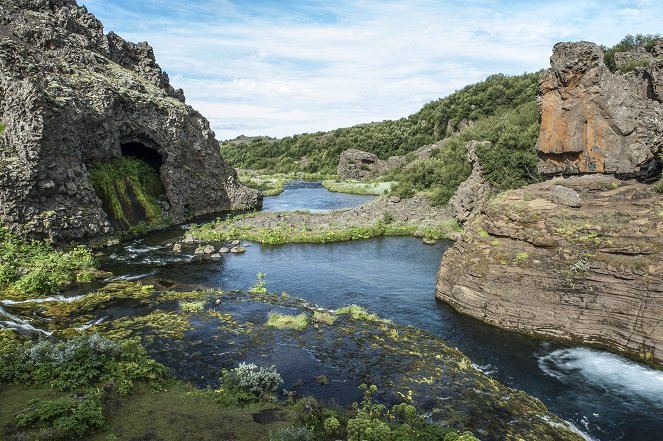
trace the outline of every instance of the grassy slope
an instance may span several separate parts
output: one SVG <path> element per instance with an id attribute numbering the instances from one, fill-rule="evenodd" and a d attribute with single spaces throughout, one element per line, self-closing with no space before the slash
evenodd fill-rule
<path id="1" fill-rule="evenodd" d="M 272 172 L 289 172 L 294 171 L 335 173 L 340 153 L 348 148 L 356 148 L 374 153 L 384 159 L 390 156 L 406 154 L 424 145 L 433 143 L 445 137 L 448 123 L 455 128 L 463 120 L 477 121 L 488 116 L 497 114 L 508 108 L 514 108 L 523 103 L 535 101 L 538 73 L 531 73 L 517 76 L 494 75 L 481 82 L 466 87 L 444 98 L 428 103 L 419 111 L 408 117 L 397 120 L 366 124 L 324 132 L 295 135 L 278 140 L 261 138 L 246 142 L 224 142 L 221 146 L 222 154 L 228 163 L 234 167 L 257 170 L 262 169 Z"/>

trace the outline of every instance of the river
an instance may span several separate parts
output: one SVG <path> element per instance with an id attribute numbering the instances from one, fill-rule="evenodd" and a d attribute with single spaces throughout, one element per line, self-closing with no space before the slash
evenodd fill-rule
<path id="1" fill-rule="evenodd" d="M 172 253 L 167 245 L 183 233 L 179 226 L 124 243 L 109 250 L 105 268 L 122 278 L 139 279 L 144 277 L 209 288 L 246 289 L 255 283 L 257 272 L 265 273 L 266 287 L 273 293 L 285 292 L 326 308 L 333 309 L 355 303 L 399 323 L 426 330 L 460 349 L 485 371 L 509 386 L 519 388 L 539 398 L 555 413 L 572 423 L 593 439 L 604 441 L 621 440 L 653 441 L 663 439 L 663 373 L 612 354 L 587 348 L 566 346 L 500 330 L 459 314 L 434 298 L 436 272 L 443 254 L 452 243 L 440 240 L 436 245 L 423 245 L 420 239 L 409 237 L 392 237 L 327 244 L 294 244 L 270 246 L 249 243 L 243 255 L 224 255 L 220 261 L 198 260 L 193 255 Z M 371 197 L 333 193 L 323 190 L 319 183 L 289 183 L 282 195 L 265 198 L 264 210 L 310 209 L 318 211 L 359 205 Z"/>

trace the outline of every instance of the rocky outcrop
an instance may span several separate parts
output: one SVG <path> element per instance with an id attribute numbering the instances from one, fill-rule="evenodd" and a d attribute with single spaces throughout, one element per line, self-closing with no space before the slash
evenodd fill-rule
<path id="1" fill-rule="evenodd" d="M 657 155 L 663 144 L 662 80 L 663 60 L 653 54 L 642 63 L 633 65 L 633 69 L 628 72 L 611 73 L 604 63 L 602 50 L 595 44 L 587 42 L 561 43 L 555 45 L 551 59 L 551 68 L 542 73 L 539 81 L 540 97 L 541 127 L 538 146 L 540 160 L 539 171 L 544 175 L 558 174 L 607 173 L 625 178 L 634 177 L 647 181 L 659 178 L 660 162 Z M 628 63 L 628 57 L 622 55 L 617 57 L 619 63 Z M 661 45 L 657 45 L 649 51 L 654 51 Z"/>
<path id="2" fill-rule="evenodd" d="M 364 179 L 373 177 L 406 164 L 405 157 L 392 157 L 386 160 L 381 160 L 375 154 L 356 149 L 349 149 L 342 152 L 339 159 L 339 164 L 337 168 L 337 173 L 340 177 L 348 179 Z"/>
<path id="3" fill-rule="evenodd" d="M 110 233 L 111 228 L 101 202 L 90 182 L 89 166 L 126 155 L 142 158 L 158 171 L 164 186 L 169 216 L 176 222 L 195 215 L 226 209 L 252 207 L 260 203 L 259 194 L 238 184 L 235 172 L 224 163 L 219 152 L 219 146 L 207 120 L 184 102 L 183 92 L 172 88 L 167 75 L 156 63 L 151 47 L 145 43 L 133 44 L 112 33 L 104 36 L 102 24 L 83 7 L 79 7 L 74 0 L 0 0 L 0 120 L 7 127 L 0 137 L 0 220 L 17 231 L 38 236 L 49 236 L 55 240 L 81 239 Z"/>
<path id="4" fill-rule="evenodd" d="M 461 312 L 508 330 L 607 348 L 659 366 L 663 366 L 663 322 L 660 318 L 663 304 L 663 198 L 652 186 L 601 175 L 588 175 L 565 179 L 559 178 L 500 194 L 482 207 L 479 213 L 467 223 L 462 237 L 445 253 L 437 278 L 437 297 Z"/>
<path id="5" fill-rule="evenodd" d="M 430 158 L 434 150 L 439 149 L 444 141 L 441 141 L 437 143 L 423 146 L 406 156 L 394 156 L 384 160 L 379 159 L 377 155 L 364 151 L 356 149 L 349 149 L 342 152 L 340 156 L 339 163 L 337 167 L 337 173 L 341 178 L 350 179 L 368 179 L 383 174 L 400 167 L 403 167 L 416 160 L 424 160 Z"/>
<path id="6" fill-rule="evenodd" d="M 459 186 L 454 194 L 449 201 L 449 205 L 452 209 L 454 213 L 454 217 L 458 222 L 463 223 L 477 210 L 490 194 L 490 184 L 484 179 L 478 157 L 475 150 L 478 145 L 490 145 L 490 142 L 484 142 L 470 141 L 465 146 L 467 153 L 468 160 L 472 167 L 471 175 L 463 182 Z"/>

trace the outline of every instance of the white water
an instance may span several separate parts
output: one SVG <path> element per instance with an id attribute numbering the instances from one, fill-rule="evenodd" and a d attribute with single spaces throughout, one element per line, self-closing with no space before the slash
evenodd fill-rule
<path id="1" fill-rule="evenodd" d="M 0 320 L 0 327 L 7 327 L 15 329 L 20 329 L 33 332 L 37 332 L 41 333 L 45 335 L 51 335 L 52 332 L 42 330 L 34 327 L 29 322 L 18 317 L 8 312 L 1 307 L 0 308 L 0 316 L 5 316 L 10 320 Z"/>
<path id="2" fill-rule="evenodd" d="M 591 387 L 601 390 L 610 395 L 616 395 L 633 402 L 646 402 L 652 405 L 663 407 L 663 372 L 648 368 L 619 356 L 586 348 L 571 348 L 556 350 L 546 355 L 539 357 L 538 364 L 541 370 L 548 375 L 557 379 L 565 384 L 572 385 L 582 382 Z"/>
<path id="3" fill-rule="evenodd" d="M 85 297 L 85 295 L 81 295 L 77 296 L 72 296 L 68 297 L 62 296 L 55 296 L 51 297 L 30 299 L 18 301 L 8 299 L 0 300 L 0 303 L 4 305 L 13 305 L 31 303 L 61 302 L 70 303 Z"/>

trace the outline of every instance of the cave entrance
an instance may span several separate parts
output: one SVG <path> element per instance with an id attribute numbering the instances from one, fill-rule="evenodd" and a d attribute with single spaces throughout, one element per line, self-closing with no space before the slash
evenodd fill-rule
<path id="1" fill-rule="evenodd" d="M 102 206 L 115 230 L 120 231 L 130 230 L 142 226 L 155 226 L 161 224 L 168 214 L 170 208 L 164 185 L 161 179 L 160 170 L 164 162 L 162 157 L 156 149 L 149 147 L 142 143 L 134 141 L 120 144 L 122 156 L 111 161 L 96 163 L 89 169 L 91 181 L 97 194 L 102 202 Z"/>
<path id="2" fill-rule="evenodd" d="M 130 142 L 121 144 L 122 157 L 131 157 L 139 159 L 146 163 L 158 172 L 163 164 L 163 159 L 159 153 L 155 149 L 148 147 L 142 143 L 138 142 Z"/>

